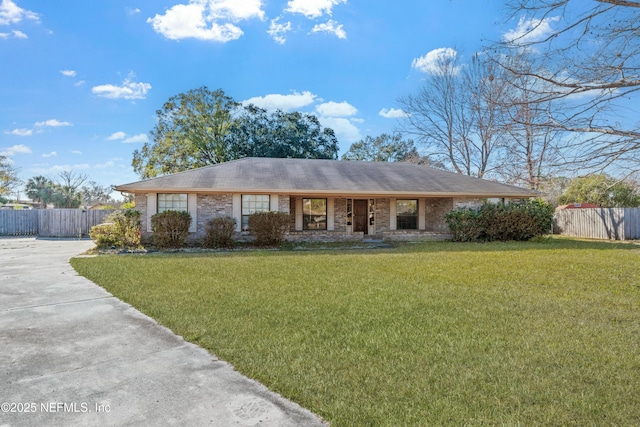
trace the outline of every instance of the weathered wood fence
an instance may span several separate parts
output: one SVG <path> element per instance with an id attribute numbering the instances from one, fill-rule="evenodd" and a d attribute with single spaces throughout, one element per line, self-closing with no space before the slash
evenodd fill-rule
<path id="1" fill-rule="evenodd" d="M 577 237 L 600 239 L 629 240 L 640 239 L 640 208 L 584 208 L 582 209 L 566 209 L 556 211 L 554 219 L 554 234 L 558 234 Z"/>
<path id="2" fill-rule="evenodd" d="M 105 217 L 113 211 L 111 210 L 54 209 L 36 209 L 32 210 L 0 210 L 0 236 L 28 236 L 51 237 L 88 237 L 90 228 L 103 222 Z"/>

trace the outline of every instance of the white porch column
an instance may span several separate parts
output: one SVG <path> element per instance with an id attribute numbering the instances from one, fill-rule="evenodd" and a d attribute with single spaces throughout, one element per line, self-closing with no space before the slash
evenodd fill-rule
<path id="1" fill-rule="evenodd" d="M 334 198 L 327 198 L 327 230 L 332 232 L 335 228 L 335 215 L 334 202 Z"/>
<path id="2" fill-rule="evenodd" d="M 277 194 L 275 194 L 270 195 L 270 211 L 274 212 L 278 212 L 279 210 L 279 197 Z"/>
<path id="3" fill-rule="evenodd" d="M 187 207 L 188 211 L 191 216 L 191 223 L 188 231 L 193 233 L 197 232 L 197 194 L 193 194 L 189 193 L 188 196 Z"/>
<path id="4" fill-rule="evenodd" d="M 151 225 L 151 217 L 157 213 L 157 193 L 149 193 L 146 195 L 147 199 L 146 217 L 147 227 L 147 232 L 152 232 Z"/>
<path id="5" fill-rule="evenodd" d="M 242 219 L 241 194 L 232 194 L 232 207 L 233 217 L 236 221 L 236 231 L 239 232 L 242 230 L 242 223 L 241 225 Z"/>
<path id="6" fill-rule="evenodd" d="M 302 231 L 303 227 L 303 201 L 301 197 L 296 197 L 295 219 L 295 230 L 298 231 Z"/>
<path id="7" fill-rule="evenodd" d="M 392 231 L 397 230 L 397 207 L 396 198 L 391 198 L 390 201 L 389 209 L 390 213 L 389 212 L 390 218 L 389 216 L 390 222 L 390 230 Z"/>
<path id="8" fill-rule="evenodd" d="M 421 230 L 425 230 L 426 228 L 426 201 L 424 198 L 420 198 L 419 200 L 418 198 L 418 229 Z"/>

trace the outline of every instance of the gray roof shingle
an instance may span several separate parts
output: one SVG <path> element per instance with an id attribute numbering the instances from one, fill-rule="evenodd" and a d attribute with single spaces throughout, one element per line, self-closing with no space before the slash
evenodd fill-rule
<path id="1" fill-rule="evenodd" d="M 471 177 L 410 163 L 398 162 L 365 162 L 307 159 L 273 158 L 244 158 L 238 160 L 117 186 L 116 190 L 124 192 L 180 192 L 271 193 L 305 194 L 370 195 L 461 196 L 484 197 L 535 197 L 540 193 L 518 187 Z"/>

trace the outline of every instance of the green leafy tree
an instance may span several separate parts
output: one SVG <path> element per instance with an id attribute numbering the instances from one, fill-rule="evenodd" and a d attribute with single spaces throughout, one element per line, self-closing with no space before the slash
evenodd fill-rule
<path id="1" fill-rule="evenodd" d="M 303 158 L 326 159 L 337 159 L 338 145 L 333 129 L 322 127 L 316 116 L 297 112 L 284 112 L 280 110 L 270 113 L 266 110 L 249 104 L 249 106 L 244 107 L 242 114 L 232 123 L 227 138 L 231 155 L 234 159 L 247 157 Z"/>
<path id="2" fill-rule="evenodd" d="M 419 157 L 418 153 L 413 140 L 403 140 L 401 135 L 397 134 L 393 135 L 385 134 L 375 137 L 368 136 L 364 139 L 352 144 L 347 152 L 342 155 L 342 160 L 367 161 L 375 161 L 390 162 L 405 161 L 409 159 Z"/>
<path id="3" fill-rule="evenodd" d="M 28 197 L 35 202 L 41 204 L 43 208 L 47 208 L 47 205 L 52 202 L 52 198 L 55 188 L 54 183 L 49 179 L 41 175 L 28 179 L 25 190 Z"/>
<path id="4" fill-rule="evenodd" d="M 79 208 L 82 203 L 82 186 L 88 179 L 87 175 L 81 174 L 77 174 L 72 171 L 64 171 L 58 174 L 59 180 L 54 187 L 54 191 L 52 195 L 52 201 L 57 208 Z"/>
<path id="5" fill-rule="evenodd" d="M 415 163 L 441 169 L 445 169 L 444 163 L 432 160 L 429 156 L 423 156 L 419 154 L 413 140 L 404 140 L 401 135 L 397 134 L 392 135 L 386 134 L 382 134 L 374 138 L 375 137 L 368 136 L 361 140 L 352 144 L 347 152 L 341 156 L 342 160 L 357 161 L 407 162 Z"/>
<path id="6" fill-rule="evenodd" d="M 132 163 L 134 170 L 144 178 L 167 174 L 218 163 L 230 160 L 226 137 L 234 112 L 240 105 L 221 90 L 210 91 L 206 85 L 171 97 L 157 113 L 157 123 L 151 133 L 154 142 L 144 144 L 141 150 L 135 150 Z"/>
<path id="7" fill-rule="evenodd" d="M 627 182 L 616 179 L 605 174 L 594 175 L 576 178 L 569 183 L 564 192 L 558 199 L 558 204 L 579 203 L 593 203 L 605 208 L 620 207 L 636 207 L 640 206 L 640 195 L 634 186 Z"/>
<path id="8" fill-rule="evenodd" d="M 81 188 L 82 203 L 86 205 L 92 205 L 96 203 L 113 203 L 114 201 L 111 195 L 113 188 L 112 186 L 103 186 L 99 184 L 94 181 L 90 181 Z"/>
<path id="9" fill-rule="evenodd" d="M 322 127 L 315 116 L 303 113 L 278 111 L 270 113 L 263 109 L 250 105 L 243 108 L 220 89 L 211 92 L 205 86 L 171 97 L 157 113 L 157 124 L 151 132 L 153 140 L 134 152 L 132 164 L 136 172 L 143 178 L 148 178 L 247 157 L 337 158 L 338 144 L 332 129 Z"/>
<path id="10" fill-rule="evenodd" d="M 6 156 L 0 155 L 0 196 L 9 195 L 14 188 L 20 183 L 20 179 L 18 177 L 18 170 L 14 167 Z"/>

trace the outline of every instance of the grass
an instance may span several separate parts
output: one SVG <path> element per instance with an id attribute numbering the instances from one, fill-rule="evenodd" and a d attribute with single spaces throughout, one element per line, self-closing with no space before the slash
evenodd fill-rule
<path id="1" fill-rule="evenodd" d="M 225 253 L 104 256 L 71 260 L 77 271 L 168 327 L 234 365 L 237 370 L 319 414 L 334 426 L 480 425 L 560 425 L 591 426 L 640 424 L 640 246 L 556 239 L 536 243 L 478 244 L 430 243 L 400 245 L 394 249 L 303 251 L 250 251 Z"/>

